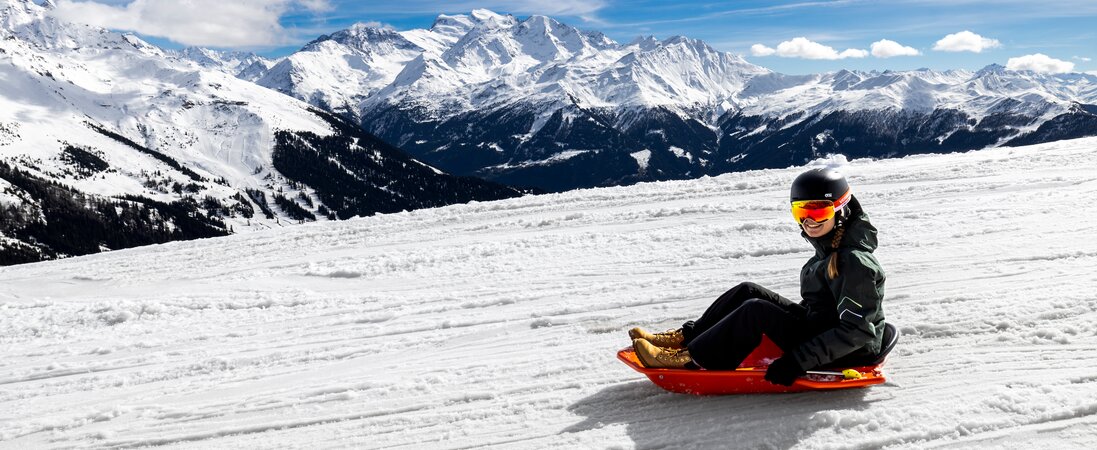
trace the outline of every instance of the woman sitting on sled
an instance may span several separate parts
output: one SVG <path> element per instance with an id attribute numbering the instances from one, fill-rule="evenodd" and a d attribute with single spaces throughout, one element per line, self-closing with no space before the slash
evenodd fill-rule
<path id="1" fill-rule="evenodd" d="M 803 267 L 800 274 L 802 302 L 795 303 L 754 283 L 742 283 L 723 294 L 697 320 L 686 322 L 681 329 L 653 334 L 637 327 L 629 331 L 637 357 L 648 368 L 679 368 L 717 370 L 734 370 L 761 343 L 763 333 L 784 351 L 784 355 L 772 363 L 766 371 L 765 379 L 787 387 L 807 371 L 836 362 L 873 358 L 880 354 L 885 323 L 881 302 L 884 295 L 885 273 L 872 253 L 877 247 L 877 233 L 841 174 L 829 169 L 812 169 L 798 176 L 791 187 L 792 214 L 816 252 Z"/>

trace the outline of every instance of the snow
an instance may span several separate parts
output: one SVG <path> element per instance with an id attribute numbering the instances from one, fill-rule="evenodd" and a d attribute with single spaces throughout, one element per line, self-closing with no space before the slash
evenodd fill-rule
<path id="1" fill-rule="evenodd" d="M 960 112 L 976 122 L 994 114 L 1032 118 L 1030 123 L 1001 138 L 1000 143 L 1041 127 L 1049 120 L 1070 111 L 1076 103 L 1097 105 L 1097 77 L 1089 74 L 1041 74 L 993 65 L 976 72 L 965 70 L 849 71 L 797 76 L 778 74 L 730 53 L 718 51 L 702 41 L 677 35 L 661 41 L 649 36 L 621 45 L 596 32 L 579 29 L 546 16 L 532 15 L 523 20 L 478 9 L 469 15 L 440 15 L 431 28 L 397 31 L 358 26 L 331 35 L 368 35 L 386 38 L 356 40 L 354 45 L 312 43 L 275 66 L 256 82 L 309 103 L 367 119 L 367 127 L 376 134 L 387 135 L 386 119 L 411 116 L 425 123 L 441 123 L 467 115 L 532 113 L 534 119 L 527 133 L 533 135 L 557 113 L 579 110 L 601 110 L 614 127 L 626 131 L 658 109 L 706 125 L 721 139 L 720 117 L 758 116 L 761 127 L 738 132 L 745 138 L 775 129 L 771 122 L 796 114 L 799 119 L 780 125 L 783 130 L 842 111 L 863 118 L 881 115 L 885 127 L 919 115 Z M 500 148 L 510 153 L 514 144 L 499 141 Z M 967 125 L 952 124 L 947 134 Z M 410 135 L 395 139 L 404 142 L 418 137 Z"/>
<path id="2" fill-rule="evenodd" d="M 527 105 L 538 110 L 533 132 L 557 110 L 574 105 L 615 110 L 620 118 L 614 125 L 627 128 L 638 115 L 628 112 L 658 107 L 699 121 L 716 130 L 724 113 L 775 118 L 802 112 L 804 118 L 841 111 L 901 111 L 924 114 L 939 110 L 958 110 L 977 120 L 999 111 L 1036 118 L 1033 127 L 1069 110 L 1074 103 L 1097 104 L 1097 77 L 1089 74 L 1045 74 L 1011 70 L 993 65 L 976 72 L 964 70 L 848 71 L 801 76 L 780 75 L 731 53 L 717 51 L 703 41 L 676 36 L 660 41 L 648 36 L 621 45 L 596 32 L 581 30 L 545 16 L 533 15 L 521 21 L 480 9 L 470 15 L 440 16 L 429 30 L 417 29 L 398 33 L 417 48 L 392 53 L 387 40 L 364 42 L 362 48 L 316 52 L 309 46 L 291 57 L 259 83 L 312 103 L 356 108 L 361 117 L 396 106 L 439 121 L 471 112 Z M 361 64 L 347 64 L 363 51 L 372 55 Z"/>
<path id="3" fill-rule="evenodd" d="M 5 179 L 0 179 L 0 208 L 6 208 L 13 207 L 18 208 L 27 202 L 16 193 L 22 190 L 20 190 Z"/>
<path id="4" fill-rule="evenodd" d="M 485 170 L 502 170 L 516 168 L 536 166 L 543 166 L 557 164 L 563 162 L 580 155 L 590 152 L 590 150 L 566 150 L 557 153 L 547 158 L 540 160 L 529 160 L 516 163 L 510 162 L 489 167 Z"/>
<path id="5" fill-rule="evenodd" d="M 196 47 L 188 47 L 180 50 L 167 50 L 166 54 L 178 59 L 187 60 L 196 63 L 199 67 L 216 70 L 235 76 L 252 67 L 267 70 L 278 62 L 264 58 L 249 52 L 221 51 Z"/>
<path id="6" fill-rule="evenodd" d="M 501 107 L 519 102 L 535 105 L 544 116 L 537 119 L 539 124 L 562 106 L 574 102 L 585 107 L 627 107 L 668 105 L 674 109 L 725 105 L 727 98 L 742 88 L 751 76 L 770 72 L 729 53 L 719 52 L 700 41 L 676 37 L 664 41 L 640 40 L 623 46 L 596 32 L 583 31 L 545 16 L 533 15 L 520 22 L 510 16 L 499 16 L 484 10 L 473 12 L 479 23 L 466 16 L 440 16 L 431 30 L 413 30 L 402 33 L 409 38 L 425 34 L 461 36 L 452 42 L 435 39 L 440 46 L 423 46 L 445 51 L 424 53 L 421 58 L 395 62 L 403 65 L 403 71 L 388 79 L 391 83 L 372 94 L 360 104 L 361 114 L 390 105 L 424 107 L 432 117 L 442 118 L 455 116 L 467 111 Z M 301 99 L 310 98 L 301 91 L 286 91 Z M 336 64 L 330 60 L 316 62 L 318 67 Z"/>
<path id="7" fill-rule="evenodd" d="M 651 155 L 651 151 L 646 149 L 636 152 L 630 153 L 630 156 L 635 159 L 641 171 L 646 170 L 649 164 Z"/>
<path id="8" fill-rule="evenodd" d="M 170 203 L 180 197 L 145 185 L 150 173 L 164 172 L 154 178 L 168 182 L 191 183 L 191 179 L 150 156 L 93 131 L 87 124 L 100 126 L 168 156 L 210 180 L 225 179 L 229 186 L 200 181 L 201 195 L 227 202 L 244 188 L 267 189 L 266 184 L 285 180 L 263 178 L 270 173 L 274 135 L 277 130 L 307 131 L 326 136 L 332 132 L 328 124 L 308 110 L 309 105 L 222 72 L 225 67 L 203 68 L 177 54 L 173 57 L 131 35 L 123 35 L 90 26 L 60 22 L 34 3 L 19 1 L 0 7 L 0 29 L 14 37 L 0 40 L 0 150 L 0 158 L 35 162 L 23 165 L 37 175 L 67 184 L 82 192 L 106 196 L 141 195 Z M 67 177 L 59 154 L 67 143 L 102 153 L 102 158 L 115 170 L 84 178 Z M 273 226 L 278 221 L 260 217 L 253 220 L 238 218 L 227 220 L 236 231 Z M 231 54 L 192 49 L 191 56 L 208 56 L 212 65 L 226 64 Z"/>
<path id="9" fill-rule="evenodd" d="M 456 448 L 479 447 L 536 448 L 867 448 L 986 447 L 1095 448 L 1097 442 L 1097 289 L 1097 245 L 1078 206 L 1097 195 L 1096 138 L 1031 146 L 876 161 L 831 157 L 817 164 L 840 164 L 881 233 L 877 255 L 888 275 L 885 315 L 904 334 L 886 366 L 887 384 L 862 390 L 825 393 L 696 397 L 663 392 L 613 358 L 632 326 L 667 329 L 700 314 L 716 296 L 740 281 L 755 281 L 796 299 L 799 269 L 812 252 L 787 213 L 787 187 L 802 168 L 761 171 L 463 205 L 161 245 L 0 269 L 0 329 L 5 351 L 0 370 L 0 446 L 15 448 L 170 446 L 177 448 Z"/>
<path id="10" fill-rule="evenodd" d="M 693 155 L 686 150 L 679 147 L 674 146 L 670 146 L 669 149 L 676 157 L 680 158 L 684 158 L 690 161 L 693 161 Z"/>
<path id="11" fill-rule="evenodd" d="M 341 110 L 356 104 L 393 81 L 397 74 L 412 60 L 422 54 L 438 55 L 447 46 L 452 44 L 455 39 L 425 30 L 414 30 L 402 33 L 383 27 L 376 27 L 358 23 L 348 29 L 324 36 L 308 44 L 299 51 L 283 59 L 255 83 L 315 104 Z"/>
<path id="12" fill-rule="evenodd" d="M 807 77 L 797 77 L 774 74 L 752 78 L 745 89 L 736 95 L 737 102 L 743 106 L 743 114 L 777 117 L 800 111 L 824 114 L 840 110 L 855 111 L 899 110 L 924 113 L 939 109 L 961 111 L 978 120 L 999 110 L 1004 100 L 1023 102 L 1009 107 L 1009 112 L 1040 117 L 1039 123 L 1067 111 L 1074 102 L 1089 104 L 1097 101 L 1097 77 L 1080 74 L 1050 75 L 1019 71 L 1009 71 L 993 65 L 974 73 L 963 70 L 934 71 L 925 69 L 906 71 L 865 72 L 845 70 Z"/>

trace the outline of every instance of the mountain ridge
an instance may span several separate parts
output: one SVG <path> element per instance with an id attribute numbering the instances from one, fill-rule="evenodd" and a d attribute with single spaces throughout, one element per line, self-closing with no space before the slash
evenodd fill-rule
<path id="1" fill-rule="evenodd" d="M 821 150 L 880 157 L 917 153 L 967 150 L 1019 142 L 1044 142 L 1052 136 L 1039 128 L 1057 117 L 1062 123 L 1055 136 L 1080 137 L 1097 133 L 1088 126 L 1085 105 L 1097 104 L 1097 77 L 1086 74 L 1051 75 L 1013 71 L 996 64 L 978 70 L 840 71 L 808 75 L 784 75 L 753 64 L 740 56 L 716 50 L 703 41 L 678 35 L 661 40 L 647 35 L 621 45 L 598 32 L 578 29 L 547 16 L 532 15 L 523 19 L 479 9 L 468 15 L 440 15 L 430 29 L 385 32 L 402 36 L 435 36 L 430 50 L 408 52 L 381 62 L 372 60 L 368 70 L 345 69 L 339 60 L 349 55 L 336 52 L 321 55 L 306 48 L 286 58 L 308 60 L 309 70 L 299 69 L 277 83 L 262 80 L 258 83 L 361 122 L 364 128 L 440 168 L 495 180 L 522 179 L 532 166 L 551 173 L 535 177 L 538 187 L 553 190 L 701 176 L 809 160 Z M 811 145 L 812 139 L 800 139 L 779 148 L 768 143 L 782 129 L 795 128 L 796 133 L 826 133 L 819 123 L 849 123 L 865 132 L 828 145 Z M 586 164 L 567 163 L 577 155 L 588 155 L 590 165 L 611 164 L 613 175 L 592 175 Z M 617 157 L 645 151 L 659 155 L 644 165 Z M 347 93 L 345 80 L 368 80 L 368 87 Z M 883 127 L 872 125 L 872 111 L 879 111 L 892 122 Z M 538 150 L 529 144 L 551 123 Z M 340 73 L 338 81 L 317 74 Z M 747 155 L 763 151 L 782 155 Z M 575 180 L 561 184 L 552 177 Z M 494 124 L 494 130 L 485 129 L 484 121 Z M 754 122 L 750 131 L 738 129 Z"/>

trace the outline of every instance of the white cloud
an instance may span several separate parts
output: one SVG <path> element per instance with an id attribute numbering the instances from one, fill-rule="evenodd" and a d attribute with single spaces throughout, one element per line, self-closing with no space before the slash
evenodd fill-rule
<path id="1" fill-rule="evenodd" d="M 1091 58 L 1087 57 L 1077 56 L 1073 56 L 1072 59 L 1078 60 L 1084 62 L 1090 62 L 1091 60 Z"/>
<path id="2" fill-rule="evenodd" d="M 869 52 L 865 50 L 861 49 L 846 49 L 839 54 L 839 59 L 850 58 L 863 58 L 868 56 Z"/>
<path id="3" fill-rule="evenodd" d="M 93 1 L 77 2 L 70 0 L 59 0 L 53 14 L 63 20 L 88 24 L 116 30 L 131 31 L 151 36 L 162 37 L 186 45 L 221 47 L 255 47 L 272 46 L 289 43 L 291 39 L 279 21 L 282 15 L 295 8 L 316 12 L 328 11 L 332 8 L 328 0 L 191 0 L 187 1 L 165 0 L 135 0 L 129 4 L 116 6 Z"/>
<path id="4" fill-rule="evenodd" d="M 1011 58 L 1007 61 L 1006 68 L 1009 70 L 1025 70 L 1043 73 L 1064 73 L 1073 71 L 1074 67 L 1074 63 L 1066 61 L 1055 59 L 1040 53 Z"/>
<path id="5" fill-rule="evenodd" d="M 297 0 L 297 3 L 301 5 L 304 9 L 315 12 L 325 12 L 333 10 L 333 6 L 329 2 L 329 0 Z"/>
<path id="6" fill-rule="evenodd" d="M 904 46 L 894 41 L 883 39 L 871 44 L 871 54 L 876 57 L 881 58 L 888 58 L 898 56 L 915 56 L 921 53 L 916 49 L 908 46 Z"/>
<path id="7" fill-rule="evenodd" d="M 501 14 L 505 13 L 517 15 L 539 15 L 552 16 L 560 20 L 560 16 L 578 17 L 584 20 L 602 21 L 595 14 L 609 6 L 608 0 L 465 0 L 442 2 L 435 0 L 401 0 L 396 2 L 371 0 L 358 2 L 347 2 L 364 5 L 358 9 L 365 11 L 374 10 L 368 5 L 375 4 L 397 4 L 393 11 L 399 11 L 403 13 L 418 13 L 427 15 L 447 11 L 458 13 L 465 13 L 477 9 L 486 9 Z"/>
<path id="8" fill-rule="evenodd" d="M 614 25 L 597 16 L 599 12 L 613 5 L 611 0 L 454 0 L 442 2 L 435 0 L 366 0 L 361 1 L 340 1 L 338 7 L 340 13 L 368 17 L 381 13 L 408 16 L 414 15 L 431 16 L 441 13 L 454 14 L 464 14 L 477 9 L 484 9 L 503 14 L 511 14 L 520 16 L 535 15 L 546 15 L 568 23 L 572 17 L 596 24 Z"/>
<path id="9" fill-rule="evenodd" d="M 776 50 L 761 44 L 753 44 L 750 49 L 753 56 L 769 56 L 775 54 Z"/>
<path id="10" fill-rule="evenodd" d="M 965 30 L 957 33 L 947 35 L 941 39 L 937 41 L 933 49 L 938 51 L 959 52 L 966 51 L 979 53 L 986 49 L 999 47 L 1001 43 L 997 40 L 983 37 L 970 31 Z"/>
<path id="11" fill-rule="evenodd" d="M 597 12 L 607 6 L 607 2 L 602 0 L 509 0 L 500 2 L 497 8 L 514 13 L 524 13 L 554 16 L 576 16 L 585 17 Z"/>
<path id="12" fill-rule="evenodd" d="M 791 40 L 782 42 L 776 47 L 776 55 L 783 57 L 790 57 L 810 59 L 819 59 L 832 60 L 850 58 L 862 58 L 868 55 L 867 50 L 855 49 L 847 49 L 841 52 L 836 51 L 834 48 L 811 41 L 803 37 L 797 37 Z"/>

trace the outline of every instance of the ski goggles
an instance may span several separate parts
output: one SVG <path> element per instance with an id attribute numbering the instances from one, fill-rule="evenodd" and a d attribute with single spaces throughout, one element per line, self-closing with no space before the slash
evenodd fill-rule
<path id="1" fill-rule="evenodd" d="M 848 202 L 851 196 L 851 191 L 848 191 L 835 201 L 827 200 L 809 200 L 795 201 L 791 203 L 791 208 L 793 216 L 798 224 L 803 223 L 806 219 L 810 218 L 817 223 L 822 223 L 834 218 L 836 211 L 841 210 Z"/>

